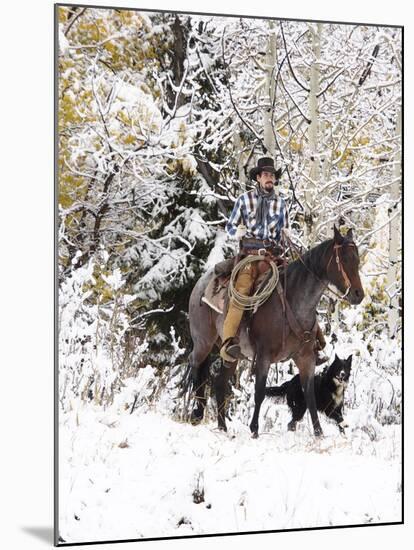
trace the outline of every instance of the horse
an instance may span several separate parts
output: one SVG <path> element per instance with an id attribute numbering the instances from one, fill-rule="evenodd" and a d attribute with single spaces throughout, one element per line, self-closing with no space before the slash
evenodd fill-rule
<path id="1" fill-rule="evenodd" d="M 359 272 L 359 254 L 350 229 L 344 237 L 334 225 L 334 236 L 310 249 L 303 255 L 288 265 L 284 274 L 280 276 L 280 283 L 264 304 L 260 306 L 249 321 L 243 320 L 239 332 L 241 353 L 246 358 L 255 358 L 255 406 L 250 428 L 253 439 L 258 437 L 260 408 L 265 396 L 266 381 L 270 364 L 293 359 L 299 371 L 300 379 L 306 402 L 311 417 L 315 438 L 323 436 L 317 412 L 314 390 L 315 357 L 314 348 L 317 325 L 317 306 L 328 284 L 333 285 L 351 305 L 360 304 L 364 297 Z M 187 379 L 195 391 L 195 405 L 189 420 L 195 425 L 202 420 L 206 403 L 205 391 L 209 376 L 210 354 L 216 344 L 220 345 L 224 315 L 213 310 L 201 300 L 209 280 L 214 274 L 210 269 L 197 282 L 192 291 L 189 302 L 189 323 L 193 348 L 188 358 Z M 219 429 L 227 431 L 225 416 L 226 410 L 226 390 L 237 366 L 236 362 L 222 364 L 216 380 L 216 394 Z"/>

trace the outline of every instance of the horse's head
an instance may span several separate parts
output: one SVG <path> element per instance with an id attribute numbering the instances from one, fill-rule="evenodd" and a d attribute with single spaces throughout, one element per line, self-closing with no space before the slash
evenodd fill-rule
<path id="1" fill-rule="evenodd" d="M 337 288 L 351 304 L 356 305 L 360 303 L 364 297 L 364 292 L 361 283 L 359 273 L 359 256 L 357 247 L 353 240 L 352 229 L 348 230 L 346 235 L 342 236 L 339 230 L 334 225 L 334 238 L 332 242 L 332 247 L 326 270 L 328 280 L 337 287 Z"/>

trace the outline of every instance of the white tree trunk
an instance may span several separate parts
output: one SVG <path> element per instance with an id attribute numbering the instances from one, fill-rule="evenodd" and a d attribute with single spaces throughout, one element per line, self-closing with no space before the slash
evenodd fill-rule
<path id="1" fill-rule="evenodd" d="M 269 156 L 274 157 L 276 145 L 274 135 L 274 131 L 272 123 L 272 110 L 275 94 L 275 78 L 274 71 L 277 60 L 277 40 L 274 21 L 270 20 L 268 21 L 269 33 L 266 49 L 266 59 L 265 63 L 266 71 L 266 80 L 263 100 L 265 104 L 263 111 L 264 143 L 267 149 Z"/>
<path id="2" fill-rule="evenodd" d="M 321 41 L 322 25 L 320 23 L 310 25 L 312 37 L 312 48 L 314 56 L 314 61 L 312 64 L 310 74 L 309 111 L 309 117 L 311 121 L 308 133 L 308 142 L 310 162 L 309 177 L 305 184 L 305 207 L 308 220 L 314 210 L 315 202 L 315 198 L 317 195 L 317 188 L 320 176 L 320 163 L 318 147 L 319 122 L 318 97 L 320 85 L 320 76 L 319 63 L 321 52 Z M 312 241 L 312 228 L 310 224 L 305 224 L 305 238 L 310 245 Z"/>
<path id="3" fill-rule="evenodd" d="M 240 185 L 240 187 L 244 192 L 246 188 L 246 176 L 244 170 L 244 162 L 245 160 L 243 152 L 243 144 L 240 135 L 241 129 L 239 123 L 235 128 L 233 137 L 234 149 L 235 158 L 237 163 L 238 178 Z"/>
<path id="4" fill-rule="evenodd" d="M 389 336 L 394 336 L 396 331 L 399 317 L 399 294 L 397 291 L 399 287 L 397 279 L 398 264 L 399 258 L 400 232 L 400 216 L 394 217 L 397 210 L 400 196 L 401 170 L 401 109 L 398 114 L 396 126 L 397 150 L 394 158 L 396 163 L 393 172 L 393 183 L 391 187 L 390 194 L 392 205 L 389 211 L 390 218 L 389 229 L 389 264 L 387 274 L 387 290 L 391 298 L 388 319 Z"/>

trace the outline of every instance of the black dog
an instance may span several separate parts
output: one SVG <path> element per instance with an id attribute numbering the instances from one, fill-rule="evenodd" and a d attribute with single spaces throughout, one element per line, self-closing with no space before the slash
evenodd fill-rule
<path id="1" fill-rule="evenodd" d="M 346 360 L 342 360 L 335 354 L 335 360 L 330 366 L 325 368 L 322 373 L 315 375 L 314 384 L 316 404 L 318 410 L 325 413 L 328 417 L 336 421 L 341 433 L 345 433 L 344 427 L 348 427 L 342 416 L 344 399 L 344 392 L 348 384 L 351 370 L 352 354 Z M 288 425 L 288 430 L 294 431 L 296 428 L 296 423 L 303 418 L 307 408 L 303 391 L 301 386 L 299 374 L 280 386 L 267 387 L 265 391 L 265 396 L 276 397 L 282 397 L 286 396 L 288 405 L 292 413 L 292 419 Z"/>

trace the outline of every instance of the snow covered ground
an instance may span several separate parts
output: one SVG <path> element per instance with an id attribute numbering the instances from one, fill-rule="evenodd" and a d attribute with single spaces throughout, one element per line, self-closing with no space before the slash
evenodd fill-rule
<path id="1" fill-rule="evenodd" d="M 295 434 L 285 431 L 289 416 L 287 405 L 266 401 L 262 408 L 259 440 L 252 440 L 246 420 L 239 417 L 228 423 L 228 434 L 217 431 L 211 412 L 203 424 L 196 427 L 173 419 L 171 401 L 168 396 L 150 405 L 144 395 L 133 415 L 125 408 L 131 397 L 127 390 L 105 411 L 90 404 L 74 404 L 70 412 L 60 413 L 60 486 L 59 491 L 60 535 L 67 542 L 94 541 L 217 533 L 390 522 L 401 521 L 401 426 L 397 424 L 379 424 L 365 406 L 346 410 L 346 417 L 350 426 L 345 437 L 340 435 L 337 427 L 320 415 L 325 437 L 318 441 L 313 437 L 308 414 L 301 422 Z M 149 375 L 146 368 L 141 375 L 146 379 Z"/>

